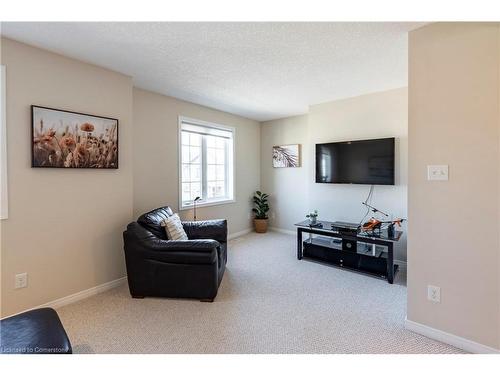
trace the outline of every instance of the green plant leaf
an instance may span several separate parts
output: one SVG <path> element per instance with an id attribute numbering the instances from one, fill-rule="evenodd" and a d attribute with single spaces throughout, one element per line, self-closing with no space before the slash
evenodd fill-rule
<path id="1" fill-rule="evenodd" d="M 268 219 L 267 213 L 270 209 L 267 198 L 269 197 L 269 195 L 260 191 L 256 191 L 253 197 L 254 208 L 252 208 L 252 212 L 256 215 L 253 216 L 257 219 Z"/>

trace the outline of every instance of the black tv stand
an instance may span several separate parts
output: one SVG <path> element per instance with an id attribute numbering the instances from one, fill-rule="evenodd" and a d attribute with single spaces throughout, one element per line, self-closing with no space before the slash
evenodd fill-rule
<path id="1" fill-rule="evenodd" d="M 326 221 L 319 221 L 315 226 L 311 226 L 308 221 L 297 223 L 297 256 L 299 260 L 306 258 L 365 273 L 384 278 L 392 285 L 398 266 L 394 264 L 393 251 L 393 244 L 400 239 L 402 232 L 396 231 L 392 237 L 387 235 L 386 231 L 371 233 L 360 233 L 340 230 L 334 223 Z M 309 233 L 309 238 L 303 240 L 303 233 Z M 384 250 L 379 249 L 376 245 L 383 246 Z M 323 236 L 321 237 L 313 237 L 314 234 Z"/>

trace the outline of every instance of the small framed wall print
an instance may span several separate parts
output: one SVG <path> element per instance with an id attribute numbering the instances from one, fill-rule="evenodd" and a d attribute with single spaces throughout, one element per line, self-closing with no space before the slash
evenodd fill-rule
<path id="1" fill-rule="evenodd" d="M 273 167 L 278 168 L 289 168 L 300 167 L 301 157 L 301 149 L 300 144 L 294 144 L 290 145 L 285 145 L 273 146 Z"/>
<path id="2" fill-rule="evenodd" d="M 32 168 L 80 168 L 103 169 L 118 169 L 118 120 L 116 119 L 38 106 L 31 106 L 32 116 Z"/>

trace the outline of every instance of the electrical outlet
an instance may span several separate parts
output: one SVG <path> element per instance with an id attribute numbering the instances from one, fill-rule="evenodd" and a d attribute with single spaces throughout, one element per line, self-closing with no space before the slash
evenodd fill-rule
<path id="1" fill-rule="evenodd" d="M 249 219 L 250 221 L 251 217 L 251 213 L 248 213 L 247 215 L 247 219 Z"/>
<path id="2" fill-rule="evenodd" d="M 23 288 L 27 287 L 28 283 L 28 277 L 27 273 L 22 273 L 20 274 L 16 274 L 15 277 L 15 289 Z"/>
<path id="3" fill-rule="evenodd" d="M 273 212 L 275 211 L 271 212 L 271 218 L 274 219 L 275 219 L 275 212 Z"/>
<path id="4" fill-rule="evenodd" d="M 430 301 L 437 303 L 441 302 L 440 301 L 440 287 L 434 286 L 432 285 L 428 285 L 427 295 L 427 299 Z"/>

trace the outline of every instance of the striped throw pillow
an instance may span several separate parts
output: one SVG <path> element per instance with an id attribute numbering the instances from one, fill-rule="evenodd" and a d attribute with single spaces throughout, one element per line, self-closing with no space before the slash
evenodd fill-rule
<path id="1" fill-rule="evenodd" d="M 180 219 L 177 212 L 161 222 L 161 224 L 165 229 L 168 240 L 188 240 L 187 235 L 184 230 Z"/>

